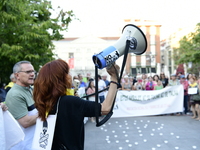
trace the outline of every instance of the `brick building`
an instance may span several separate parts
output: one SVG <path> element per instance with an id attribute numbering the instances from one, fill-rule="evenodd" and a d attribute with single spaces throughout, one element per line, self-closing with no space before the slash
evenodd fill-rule
<path id="1" fill-rule="evenodd" d="M 161 63 L 160 54 L 160 28 L 162 26 L 158 24 L 154 21 L 148 20 L 130 19 L 126 19 L 122 25 L 122 27 L 117 30 L 115 36 L 109 37 L 108 36 L 102 37 L 96 37 L 91 35 L 84 37 L 78 38 L 66 38 L 60 41 L 54 41 L 55 47 L 55 54 L 57 54 L 58 58 L 61 58 L 67 61 L 72 66 L 71 71 L 75 74 L 79 72 L 86 74 L 89 72 L 93 74 L 94 70 L 94 65 L 92 61 L 92 57 L 96 52 L 96 54 L 114 43 L 120 38 L 121 32 L 124 26 L 128 24 L 133 24 L 139 27 L 143 31 L 146 36 L 148 45 L 145 53 L 141 55 L 136 55 L 132 53 L 129 53 L 126 64 L 125 73 L 135 76 L 139 73 L 160 73 L 160 61 Z M 123 58 L 122 56 L 117 60 L 117 64 L 121 66 Z M 101 71 L 103 75 L 106 71 Z"/>

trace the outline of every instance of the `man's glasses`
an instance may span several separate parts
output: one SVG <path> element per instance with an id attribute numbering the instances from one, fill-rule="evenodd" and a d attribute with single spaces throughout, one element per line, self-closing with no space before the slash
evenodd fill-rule
<path id="1" fill-rule="evenodd" d="M 16 73 L 23 72 L 27 74 L 35 73 L 34 74 L 37 72 L 34 70 L 30 70 L 28 71 L 19 71 Z"/>

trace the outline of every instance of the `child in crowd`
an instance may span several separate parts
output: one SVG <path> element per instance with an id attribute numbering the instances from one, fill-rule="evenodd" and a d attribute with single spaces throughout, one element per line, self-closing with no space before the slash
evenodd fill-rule
<path id="1" fill-rule="evenodd" d="M 157 83 L 158 84 L 154 86 L 154 90 L 158 90 L 163 89 L 163 85 L 160 79 L 159 81 L 158 79 Z"/>

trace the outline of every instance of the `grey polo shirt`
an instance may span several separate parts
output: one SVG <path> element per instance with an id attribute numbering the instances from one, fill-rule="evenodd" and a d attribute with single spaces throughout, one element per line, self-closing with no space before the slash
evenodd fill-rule
<path id="1" fill-rule="evenodd" d="M 24 87 L 17 84 L 14 84 L 14 85 L 9 91 L 7 94 L 5 102 L 8 107 L 9 112 L 14 116 L 14 118 L 18 120 L 19 119 L 27 115 L 29 110 L 30 111 L 32 110 L 36 107 L 34 107 L 34 102 L 32 94 L 32 90 L 31 87 Z"/>

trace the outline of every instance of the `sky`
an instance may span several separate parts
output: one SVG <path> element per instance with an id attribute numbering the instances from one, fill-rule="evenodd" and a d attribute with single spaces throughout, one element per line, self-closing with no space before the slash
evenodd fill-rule
<path id="1" fill-rule="evenodd" d="M 115 30 L 122 30 L 124 26 L 122 22 L 126 19 L 143 19 L 154 20 L 162 25 L 161 30 L 161 40 L 165 38 L 180 28 L 185 27 L 194 27 L 200 20 L 200 10 L 199 8 L 200 4 L 200 0 L 51 0 L 52 4 L 55 9 L 59 6 L 67 11 L 72 9 L 76 16 L 80 21 L 76 20 L 72 21 L 69 26 L 68 32 L 63 33 L 65 37 L 81 37 L 89 35 L 99 36 L 104 35 L 112 36 L 115 32 L 119 32 Z M 54 12 L 52 16 L 57 15 Z"/>

